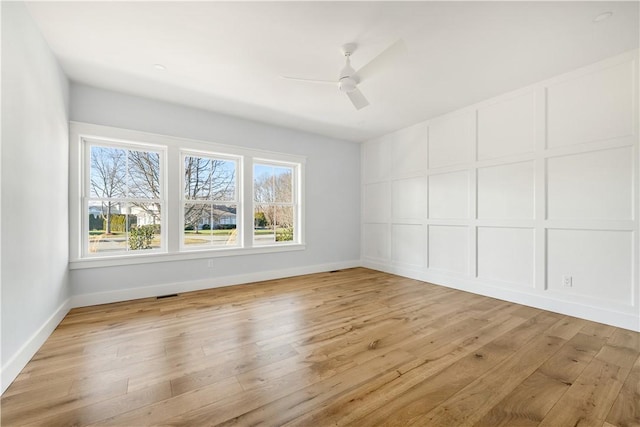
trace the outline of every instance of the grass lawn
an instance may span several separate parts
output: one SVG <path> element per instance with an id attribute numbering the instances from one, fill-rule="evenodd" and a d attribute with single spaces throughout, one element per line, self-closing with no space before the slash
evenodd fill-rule
<path id="1" fill-rule="evenodd" d="M 220 236 L 227 236 L 232 234 L 236 230 L 230 229 L 232 230 L 199 230 L 197 234 L 194 230 L 185 230 L 184 232 L 185 236 L 213 235 Z M 270 229 L 259 229 L 254 231 L 254 235 L 267 235 L 275 233 Z M 90 236 L 100 236 L 105 234 L 104 230 L 92 230 L 88 232 Z M 125 232 L 112 232 L 109 236 L 118 237 L 124 237 Z"/>
<path id="2" fill-rule="evenodd" d="M 202 235 L 229 235 L 236 230 L 231 229 L 229 230 L 200 230 L 196 233 L 195 231 L 191 230 L 185 230 L 184 233 L 186 235 L 195 235 L 193 236 Z"/>
<path id="3" fill-rule="evenodd" d="M 89 233 L 90 236 L 98 236 L 105 235 L 105 231 L 103 230 L 90 230 Z M 125 233 L 123 232 L 113 232 L 107 236 L 112 236 L 116 237 L 120 236 L 124 236 Z"/>
<path id="4" fill-rule="evenodd" d="M 229 235 L 236 230 L 199 230 L 197 234 L 194 230 L 184 230 L 185 236 L 211 235 Z M 270 229 L 260 229 L 258 230 L 254 230 L 254 235 L 267 235 L 275 233 Z"/>

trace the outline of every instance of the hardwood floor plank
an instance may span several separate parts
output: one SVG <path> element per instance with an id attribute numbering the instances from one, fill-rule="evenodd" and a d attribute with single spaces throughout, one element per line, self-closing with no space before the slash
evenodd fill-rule
<path id="1" fill-rule="evenodd" d="M 109 417 L 87 425 L 94 426 L 126 426 L 159 425 L 177 414 L 179 414 L 203 407 L 231 396 L 237 396 L 243 391 L 234 377 L 229 377 L 217 383 L 181 394 L 158 402 L 122 413 L 114 413 Z"/>
<path id="2" fill-rule="evenodd" d="M 35 426 L 39 425 L 54 426 L 69 426 L 88 425 L 105 419 L 112 416 L 115 413 L 124 413 L 139 408 L 148 406 L 171 397 L 171 388 L 169 383 L 165 382 L 132 392 L 126 393 L 110 399 L 61 412 L 40 418 L 31 425 Z"/>
<path id="3" fill-rule="evenodd" d="M 30 404 L 17 407 L 6 406 L 3 401 L 1 415 L 1 425 L 5 426 L 18 425 L 23 425 L 36 422 L 40 422 L 45 417 L 80 408 L 115 397 L 125 395 L 126 393 L 127 380 L 123 379 L 112 383 L 102 383 L 96 382 L 90 389 L 54 398 L 42 399 L 41 400 L 29 399 Z"/>
<path id="4" fill-rule="evenodd" d="M 2 426 L 73 426 L 212 425 L 327 426 L 464 425 L 493 426 L 544 425 L 557 427 L 578 425 L 619 426 L 639 424 L 640 334 L 625 330 L 363 268 L 345 270 L 186 293 L 165 300 L 152 298 L 73 309 L 0 398 Z"/>
<path id="5" fill-rule="evenodd" d="M 595 339 L 579 332 L 539 368 L 512 391 L 502 401 L 496 405 L 482 418 L 474 425 L 479 426 L 537 426 L 601 349 L 605 342 L 605 338 Z"/>
<path id="6" fill-rule="evenodd" d="M 235 408 L 234 412 L 241 411 L 238 415 L 230 416 L 229 409 L 234 407 L 226 402 L 221 402 L 169 420 L 166 424 L 175 426 L 212 425 L 281 425 L 304 413 L 308 409 L 350 389 L 385 375 L 397 376 L 396 368 L 412 358 L 408 353 L 400 351 L 393 351 L 377 358 L 370 359 L 363 364 L 355 366 L 337 376 L 333 376 L 302 389 L 273 400 L 269 399 L 265 404 L 259 404 L 263 401 L 238 402 L 243 408 Z"/>
<path id="7" fill-rule="evenodd" d="M 613 326 L 599 323 L 589 322 L 582 328 L 581 332 L 593 337 L 600 338 L 608 338 L 618 329 Z"/>
<path id="8" fill-rule="evenodd" d="M 566 341 L 556 336 L 547 335 L 548 330 L 543 335 L 539 336 L 528 342 L 507 358 L 504 362 L 492 368 L 451 397 L 428 413 L 412 421 L 413 425 L 447 426 L 456 425 L 473 425 L 521 383 L 549 358 L 563 346 Z"/>
<path id="9" fill-rule="evenodd" d="M 606 423 L 619 427 L 636 427 L 640 426 L 640 356 L 636 361 L 621 390 L 606 418 Z"/>
<path id="10" fill-rule="evenodd" d="M 242 373 L 260 366 L 268 365 L 277 361 L 290 359 L 298 354 L 291 345 L 287 344 L 276 348 L 265 351 L 258 351 L 248 357 L 243 357 L 225 364 L 218 365 L 184 375 L 171 380 L 171 389 L 174 396 L 190 390 L 197 389 L 210 384 L 216 383 L 222 379 Z M 169 375 L 175 375 L 172 371 Z"/>
<path id="11" fill-rule="evenodd" d="M 494 323 L 490 323 L 480 330 L 473 330 L 471 335 L 463 336 L 451 340 L 449 344 L 412 361 L 397 370 L 400 375 L 376 388 L 369 388 L 364 392 L 359 389 L 335 399 L 328 403 L 298 418 L 289 424 L 298 426 L 319 425 L 344 425 L 359 419 L 375 410 L 385 406 L 389 401 L 402 393 L 412 386 L 426 380 L 430 375 L 451 364 L 495 338 L 523 323 L 524 319 L 507 316 L 503 318 L 497 318 Z"/>
<path id="12" fill-rule="evenodd" d="M 392 384 L 387 388 L 382 388 L 376 392 L 394 397 L 363 417 L 352 421 L 347 425 L 388 425 L 409 424 L 452 396 L 486 372 L 506 359 L 519 348 L 543 332 L 556 322 L 560 316 L 543 313 L 526 322 L 473 351 L 455 352 L 454 363 L 450 363 L 450 357 L 445 354 L 436 355 L 432 358 L 427 350 L 422 356 L 424 363 L 413 369 L 409 375 L 403 375 L 403 381 Z M 439 346 L 430 351 L 436 351 L 443 346 Z"/>
<path id="13" fill-rule="evenodd" d="M 554 427 L 567 425 L 574 426 L 601 426 L 604 422 L 606 417 L 619 393 L 630 370 L 622 368 L 613 363 L 594 358 L 562 397 L 558 401 L 539 425 L 541 427 Z"/>

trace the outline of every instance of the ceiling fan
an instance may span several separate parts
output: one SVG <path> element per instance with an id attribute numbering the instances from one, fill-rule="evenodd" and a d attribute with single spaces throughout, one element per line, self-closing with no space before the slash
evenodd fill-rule
<path id="1" fill-rule="evenodd" d="M 358 45 L 354 43 L 349 43 L 342 46 L 342 52 L 345 58 L 345 65 L 340 72 L 337 80 L 323 80 L 309 79 L 287 76 L 281 76 L 285 79 L 311 83 L 332 84 L 337 85 L 339 90 L 346 94 L 356 109 L 359 110 L 369 105 L 369 102 L 359 89 L 357 84 L 369 79 L 376 74 L 391 66 L 399 59 L 407 53 L 405 42 L 401 39 L 391 45 L 357 71 L 353 69 L 350 63 L 350 59 Z"/>

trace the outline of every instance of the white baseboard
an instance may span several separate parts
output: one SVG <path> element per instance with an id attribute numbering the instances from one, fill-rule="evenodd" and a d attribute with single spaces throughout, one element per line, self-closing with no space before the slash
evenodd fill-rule
<path id="1" fill-rule="evenodd" d="M 22 370 L 44 343 L 70 310 L 71 306 L 70 299 L 66 299 L 58 308 L 31 337 L 29 337 L 19 350 L 2 366 L 0 374 L 0 393 L 3 393 L 19 374 Z"/>
<path id="2" fill-rule="evenodd" d="M 560 299 L 549 296 L 495 286 L 477 279 L 459 277 L 437 272 L 391 265 L 387 263 L 368 260 L 363 260 L 362 265 L 365 267 L 430 283 L 511 302 L 562 314 L 580 318 L 640 332 L 640 315 L 630 307 L 628 311 L 619 311 L 603 307 L 599 307 L 567 299 Z"/>
<path id="3" fill-rule="evenodd" d="M 215 277 L 194 281 L 173 283 L 95 293 L 75 295 L 71 298 L 71 307 L 81 307 L 164 295 L 208 289 L 290 277 L 362 266 L 361 260 L 348 261 L 313 265 L 286 269 L 274 270 L 219 277 Z"/>

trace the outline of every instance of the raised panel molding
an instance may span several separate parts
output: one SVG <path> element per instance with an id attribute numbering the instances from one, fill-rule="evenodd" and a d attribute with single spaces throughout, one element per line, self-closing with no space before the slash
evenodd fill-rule
<path id="1" fill-rule="evenodd" d="M 534 92 L 530 91 L 513 98 L 506 99 L 478 109 L 478 160 L 483 160 L 533 152 L 535 139 L 535 99 Z"/>
<path id="2" fill-rule="evenodd" d="M 587 219 L 610 220 L 631 220 L 633 213 L 633 150 L 630 146 L 620 148 L 551 158 L 547 159 L 548 193 L 547 199 L 549 219 Z"/>
<path id="3" fill-rule="evenodd" d="M 479 168 L 477 185 L 478 197 L 478 219 L 532 219 L 534 215 L 534 161 L 529 161 L 491 167 Z"/>
<path id="4" fill-rule="evenodd" d="M 437 270 L 465 275 L 468 275 L 468 256 L 469 250 L 468 227 L 462 226 L 450 226 L 430 225 L 428 228 L 428 268 Z"/>
<path id="5" fill-rule="evenodd" d="M 394 263 L 417 267 L 423 267 L 425 258 L 425 243 L 424 226 L 420 225 L 398 224 L 392 224 L 391 229 L 391 258 Z"/>
<path id="6" fill-rule="evenodd" d="M 434 120 L 429 124 L 428 163 L 429 168 L 435 168 L 468 163 L 473 160 L 472 155 L 476 137 L 476 118 L 474 112 L 469 111 L 461 114 L 447 116 L 443 118 Z"/>
<path id="7" fill-rule="evenodd" d="M 594 301 L 607 301 L 627 305 L 633 305 L 633 269 L 633 233 L 629 231 L 585 230 L 573 230 L 551 229 L 546 232 L 548 236 L 547 271 L 547 289 L 565 294 L 590 298 Z M 571 277 L 571 286 L 565 286 L 562 279 L 566 276 Z"/>
<path id="8" fill-rule="evenodd" d="M 425 178 L 421 177 L 410 178 L 398 180 L 392 182 L 392 217 L 395 219 L 417 219 L 421 220 L 425 217 L 426 211 L 426 189 Z"/>
<path id="9" fill-rule="evenodd" d="M 363 224 L 363 257 L 383 261 L 389 259 L 389 233 L 387 224 L 375 223 Z"/>
<path id="10" fill-rule="evenodd" d="M 391 148 L 391 156 L 393 160 L 393 168 L 392 175 L 398 177 L 413 175 L 421 173 L 426 169 L 427 161 L 427 139 L 428 129 L 425 123 L 418 124 L 398 131 L 393 134 L 393 144 Z"/>
<path id="11" fill-rule="evenodd" d="M 437 284 L 640 331 L 640 250 L 638 209 L 640 205 L 638 86 L 638 49 L 438 117 L 363 144 L 363 162 L 372 157 L 376 165 L 363 164 L 363 238 L 362 259 L 365 266 Z M 571 276 L 572 287 L 564 286 L 563 276 Z M 381 185 L 372 188 L 370 178 Z"/>
<path id="12" fill-rule="evenodd" d="M 380 181 L 388 178 L 391 170 L 391 165 L 389 160 L 391 148 L 387 137 L 382 137 L 369 142 L 363 145 L 363 153 L 362 157 L 363 161 L 363 179 L 365 183 L 371 183 Z"/>
<path id="13" fill-rule="evenodd" d="M 478 235 L 477 276 L 482 279 L 501 282 L 511 286 L 520 286 L 530 288 L 534 286 L 534 229 L 521 228 L 489 227 L 478 227 Z"/>
<path id="14" fill-rule="evenodd" d="M 615 65 L 571 78 L 547 87 L 547 143 L 549 148 L 615 138 L 633 134 L 634 61 L 626 61 Z"/>
<path id="15" fill-rule="evenodd" d="M 368 184 L 364 188 L 363 218 L 365 222 L 384 222 L 389 220 L 391 208 L 389 201 L 390 201 L 390 197 L 389 182 L 380 182 L 382 183 Z"/>
<path id="16" fill-rule="evenodd" d="M 461 219 L 469 217 L 469 172 L 465 170 L 456 172 L 440 174 L 430 175 L 428 179 L 428 215 L 430 219 Z"/>

